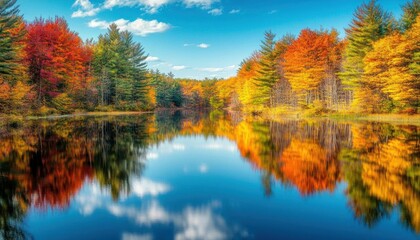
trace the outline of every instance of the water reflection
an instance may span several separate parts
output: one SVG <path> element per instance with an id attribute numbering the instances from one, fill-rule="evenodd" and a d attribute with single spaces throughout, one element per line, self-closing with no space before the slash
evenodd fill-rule
<path id="1" fill-rule="evenodd" d="M 128 207 L 116 205 L 112 205 L 107 209 L 115 216 L 133 219 L 138 225 L 144 225 L 149 226 L 155 224 L 166 224 L 173 225 L 175 229 L 174 239 L 180 240 L 193 239 L 213 240 L 220 239 L 228 239 L 235 235 L 243 237 L 247 237 L 247 232 L 244 230 L 240 232 L 230 232 L 233 231 L 238 231 L 239 228 L 229 228 L 225 220 L 217 211 L 221 204 L 220 202 L 214 201 L 202 206 L 195 207 L 191 206 L 187 206 L 180 212 L 170 212 L 167 210 L 156 201 L 150 201 L 152 202 L 143 203 L 142 208 Z"/>
<path id="2" fill-rule="evenodd" d="M 82 196 L 76 200 L 82 212 L 87 215 L 92 214 L 95 208 L 105 208 L 111 214 L 118 218 L 125 218 L 133 221 L 140 226 L 150 226 L 162 224 L 173 226 L 175 230 L 174 239 L 184 240 L 189 239 L 201 239 L 205 240 L 228 239 L 234 236 L 240 236 L 242 239 L 248 236 L 247 231 L 237 226 L 231 227 L 220 214 L 221 202 L 215 200 L 201 206 L 196 206 L 188 205 L 179 212 L 172 212 L 164 207 L 155 199 L 147 199 L 141 202 L 139 207 L 137 207 L 138 203 L 129 206 L 115 202 L 107 202 L 107 195 L 98 191 L 97 185 L 92 187 L 93 188 L 86 191 L 86 196 Z M 141 237 L 145 237 L 149 239 L 153 239 L 153 234 L 140 235 L 132 233 L 124 233 L 121 239 L 136 239 Z M 149 184 L 150 180 L 144 184 Z"/>
<path id="3" fill-rule="evenodd" d="M 352 127 L 353 147 L 342 152 L 340 159 L 343 162 L 345 179 L 348 183 L 348 188 L 349 204 L 354 210 L 356 216 L 361 219 L 370 226 L 374 224 L 382 218 L 389 215 L 394 208 L 397 208 L 400 213 L 402 223 L 412 228 L 417 232 L 420 232 L 420 190 L 419 186 L 420 178 L 420 145 L 418 128 L 414 127 L 401 127 L 397 128 L 389 125 L 365 124 Z"/>
<path id="4" fill-rule="evenodd" d="M 26 238 L 22 224 L 31 207 L 43 211 L 54 211 L 68 209 L 73 202 L 84 216 L 94 214 L 96 209 L 103 208 L 116 217 L 130 219 L 140 225 L 168 224 L 173 226 L 175 239 L 211 239 L 244 238 L 250 235 L 247 230 L 226 220 L 222 215 L 222 202 L 215 200 L 199 206 L 187 205 L 177 211 L 165 209 L 155 197 L 169 192 L 172 188 L 171 184 L 141 177 L 149 162 L 160 157 L 149 149 L 153 147 L 179 136 L 224 137 L 236 143 L 236 147 L 215 142 L 203 147 L 212 150 L 238 151 L 244 160 L 260 172 L 263 194 L 270 197 L 276 184 L 299 191 L 302 197 L 309 198 L 316 193 L 333 192 L 342 181 L 346 184 L 345 196 L 356 219 L 370 228 L 397 210 L 401 223 L 415 232 L 420 233 L 420 142 L 419 127 L 372 123 L 350 123 L 327 120 L 313 121 L 289 121 L 271 122 L 243 119 L 237 114 L 178 112 L 161 112 L 149 115 L 110 117 L 80 117 L 52 120 L 30 121 L 18 126 L 6 125 L 0 128 L 0 180 L 2 188 L 0 192 L 0 228 L 2 237 L 6 239 Z M 153 235 L 125 232 L 122 239 L 152 239 Z M 119 204 L 128 196 L 136 196 L 143 200 L 140 205 Z M 166 150 L 175 152 L 188 151 L 185 145 L 175 144 Z M 209 167 L 203 163 L 197 169 L 203 174 L 209 171 Z"/>

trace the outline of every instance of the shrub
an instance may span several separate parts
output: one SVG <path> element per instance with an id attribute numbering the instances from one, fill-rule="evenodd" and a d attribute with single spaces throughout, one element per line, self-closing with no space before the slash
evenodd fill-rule
<path id="1" fill-rule="evenodd" d="M 58 114 L 58 111 L 57 110 L 53 108 L 49 108 L 49 107 L 42 105 L 44 106 L 42 106 L 37 110 L 36 115 L 46 116 L 51 115 Z"/>
<path id="2" fill-rule="evenodd" d="M 53 107 L 62 113 L 71 113 L 72 111 L 72 100 L 66 93 L 62 93 L 56 97 L 51 101 Z"/>

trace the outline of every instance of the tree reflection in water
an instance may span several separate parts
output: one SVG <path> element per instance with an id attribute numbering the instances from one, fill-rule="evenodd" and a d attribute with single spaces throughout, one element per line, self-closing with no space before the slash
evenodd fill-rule
<path id="1" fill-rule="evenodd" d="M 235 114 L 181 112 L 177 111 L 133 116 L 91 117 L 79 117 L 50 120 L 30 121 L 20 126 L 6 125 L 0 128 L 0 178 L 2 189 L 0 193 L 1 233 L 4 239 L 17 239 L 26 237 L 21 225 L 30 206 L 40 210 L 55 209 L 66 209 L 86 181 L 97 181 L 100 188 L 110 191 L 114 202 L 131 193 L 132 176 L 140 177 L 145 166 L 147 149 L 151 146 L 178 136 L 188 136 L 223 137 L 236 142 L 238 150 L 244 159 L 261 172 L 261 179 L 264 192 L 267 196 L 272 195 L 274 182 L 297 189 L 303 197 L 310 197 L 313 193 L 335 190 L 339 182 L 347 182 L 346 194 L 349 206 L 357 219 L 372 227 L 383 218 L 389 216 L 395 208 L 399 211 L 402 223 L 416 232 L 420 232 L 420 146 L 419 127 L 372 123 L 350 123 L 327 120 L 311 121 L 286 121 L 272 122 L 244 119 Z"/>

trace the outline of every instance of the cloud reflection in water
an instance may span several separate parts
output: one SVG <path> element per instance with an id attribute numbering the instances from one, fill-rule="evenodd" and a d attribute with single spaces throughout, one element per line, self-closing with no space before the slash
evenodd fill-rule
<path id="1" fill-rule="evenodd" d="M 142 198 L 141 207 L 131 206 L 127 206 L 127 202 L 112 202 L 111 195 L 108 191 L 101 190 L 98 184 L 92 184 L 82 191 L 76 198 L 76 203 L 81 213 L 86 216 L 91 214 L 97 209 L 105 209 L 112 215 L 119 218 L 127 218 L 132 220 L 139 226 L 152 230 L 153 226 L 159 224 L 163 224 L 174 228 L 174 239 L 179 240 L 201 239 L 206 240 L 216 240 L 229 239 L 235 236 L 240 236 L 240 238 L 245 238 L 249 236 L 248 232 L 242 228 L 236 225 L 232 228 L 218 212 L 223 207 L 220 201 L 212 201 L 206 204 L 199 206 L 186 205 L 181 212 L 172 211 L 165 209 L 155 197 L 169 192 L 170 188 L 167 184 L 153 181 L 149 179 L 134 179 L 132 182 L 132 196 Z M 152 234 L 142 234 L 123 232 L 121 238 L 124 240 L 150 240 L 154 239 Z M 145 198 L 147 196 L 152 198 Z"/>

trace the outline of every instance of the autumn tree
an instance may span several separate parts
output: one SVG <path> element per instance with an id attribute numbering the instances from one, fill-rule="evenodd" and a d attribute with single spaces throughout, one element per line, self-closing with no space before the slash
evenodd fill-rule
<path id="1" fill-rule="evenodd" d="M 342 69 L 343 57 L 343 53 L 345 46 L 344 41 L 340 40 L 338 36 L 340 34 L 334 29 L 329 32 L 324 33 L 325 46 L 327 50 L 327 62 L 325 70 L 326 70 L 326 78 L 323 82 L 321 89 L 323 95 L 322 100 L 327 108 L 328 109 L 337 111 L 340 108 L 344 109 L 346 104 L 345 93 L 343 85 L 341 79 L 339 79 L 339 75 Z"/>
<path id="2" fill-rule="evenodd" d="M 411 28 L 411 27 L 416 21 L 417 16 L 419 15 L 420 9 L 420 0 L 412 0 L 411 2 L 407 2 L 402 8 L 403 9 L 403 13 L 402 17 L 400 21 L 401 29 L 402 31 L 406 31 Z"/>
<path id="3" fill-rule="evenodd" d="M 326 31 L 313 31 L 305 28 L 301 33 L 297 39 L 288 48 L 284 55 L 284 67 L 285 75 L 290 83 L 293 90 L 298 96 L 300 106 L 307 107 L 312 104 L 317 103 L 321 104 L 321 107 L 330 106 L 337 102 L 337 97 L 333 97 L 333 93 L 337 93 L 338 90 L 337 85 L 338 85 L 336 76 L 341 62 L 340 51 L 341 46 L 339 41 L 337 32 L 334 30 L 330 32 Z"/>
<path id="4" fill-rule="evenodd" d="M 420 88 L 419 75 L 412 71 L 412 67 L 416 64 L 416 56 L 420 51 L 420 24 L 415 22 L 409 30 L 403 35 L 396 31 L 391 35 L 384 38 L 378 41 L 373 44 L 373 50 L 368 53 L 364 59 L 365 65 L 365 73 L 363 78 L 365 82 L 369 82 L 372 87 L 378 91 L 377 96 L 379 99 L 370 103 L 364 107 L 369 111 L 374 112 L 389 112 L 395 109 L 400 111 L 410 107 L 415 111 L 419 103 Z"/>
<path id="5" fill-rule="evenodd" d="M 417 80 L 416 84 L 417 90 L 420 89 L 420 85 L 419 81 L 420 77 L 420 28 L 420 15 L 418 16 L 417 16 L 415 24 L 412 27 L 406 34 L 406 38 L 409 42 L 411 48 L 412 54 L 411 61 L 409 66 L 410 72 Z"/>
<path id="6" fill-rule="evenodd" d="M 94 81 L 93 57 L 94 51 L 94 44 L 93 39 L 87 39 L 82 45 L 80 51 L 80 58 L 82 62 L 79 69 L 80 73 L 80 80 L 78 83 L 78 87 L 72 93 L 73 100 L 78 103 L 78 107 L 89 110 L 93 109 L 96 103 L 97 89 L 95 88 Z"/>
<path id="7" fill-rule="evenodd" d="M 84 78 L 86 69 L 86 62 L 90 61 L 89 54 L 85 53 L 83 42 L 75 32 L 70 31 L 65 20 L 61 18 L 53 19 L 37 19 L 32 23 L 27 26 L 27 40 L 25 48 L 26 54 L 26 61 L 29 66 L 30 82 L 36 86 L 38 104 L 50 106 L 66 111 L 73 105 L 71 97 L 83 89 L 82 80 Z"/>
<path id="8" fill-rule="evenodd" d="M 301 33 L 297 39 L 290 45 L 285 54 L 285 63 L 284 61 L 285 74 L 291 85 L 293 90 L 298 96 L 300 106 L 307 106 L 315 100 L 319 100 L 319 87 L 325 76 L 324 66 L 326 65 L 326 54 L 325 49 L 321 48 L 322 40 L 320 34 L 314 31 L 305 28 Z"/>
<path id="9" fill-rule="evenodd" d="M 207 79 L 203 81 L 201 81 L 201 84 L 203 88 L 203 95 L 205 103 L 205 108 L 218 109 L 222 108 L 222 103 L 217 93 L 217 88 L 216 84 L 218 80 L 214 79 Z"/>
<path id="10" fill-rule="evenodd" d="M 238 103 L 236 88 L 238 78 L 237 77 L 233 77 L 228 79 L 220 81 L 219 80 L 216 84 L 217 92 L 218 99 L 220 100 L 224 107 L 235 108 L 237 107 Z"/>
<path id="11" fill-rule="evenodd" d="M 255 94 L 256 94 L 255 83 L 255 78 L 258 73 L 260 57 L 261 57 L 259 52 L 255 52 L 247 59 L 243 60 L 238 71 L 237 75 L 238 79 L 237 84 L 237 88 L 238 98 L 242 106 L 246 108 L 254 104 Z"/>
<path id="12" fill-rule="evenodd" d="M 22 62 L 25 55 L 23 49 L 25 45 L 25 24 L 22 17 L 19 14 L 18 7 L 15 0 L 6 0 L 4 1 L 0 1 L 0 87 L 1 91 L 0 96 L 0 111 L 7 112 L 14 112 L 25 111 L 30 104 L 31 97 L 30 94 L 30 88 L 27 83 L 27 66 Z"/>
<path id="13" fill-rule="evenodd" d="M 272 94 L 273 104 L 275 107 L 280 106 L 294 106 L 296 101 L 295 100 L 295 96 L 292 91 L 290 83 L 285 76 L 284 64 L 285 60 L 284 55 L 287 50 L 291 44 L 295 41 L 295 37 L 293 35 L 287 34 L 277 41 L 275 47 L 277 67 L 277 70 L 279 75 L 279 79 L 273 87 Z"/>
<path id="14" fill-rule="evenodd" d="M 196 108 L 196 109 L 205 107 L 204 94 L 203 87 L 200 81 L 196 80 L 191 80 L 187 79 L 189 80 L 181 80 L 180 83 L 182 91 L 183 99 L 183 103 L 184 107 L 192 108 Z"/>
<path id="15" fill-rule="evenodd" d="M 371 96 L 375 93 L 369 89 L 369 93 L 362 94 L 362 90 L 369 88 L 365 83 L 361 83 L 361 77 L 364 72 L 364 64 L 363 60 L 367 53 L 372 50 L 373 43 L 388 34 L 392 28 L 392 18 L 390 14 L 386 12 L 377 4 L 375 0 L 372 0 L 368 3 L 364 3 L 358 8 L 354 14 L 354 18 L 350 26 L 346 29 L 347 37 L 347 45 L 344 54 L 343 72 L 341 73 L 341 77 L 348 90 L 351 90 L 347 96 L 349 104 L 353 98 L 357 98 L 356 104 L 362 107 L 364 103 L 370 100 L 364 100 L 364 96 Z M 353 97 L 353 92 L 354 91 L 356 96 Z"/>

